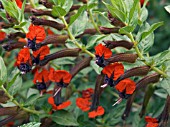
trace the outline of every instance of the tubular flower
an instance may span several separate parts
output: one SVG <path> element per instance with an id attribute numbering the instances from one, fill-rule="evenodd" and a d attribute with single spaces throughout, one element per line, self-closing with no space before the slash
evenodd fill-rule
<path id="1" fill-rule="evenodd" d="M 103 107 L 101 106 L 97 106 L 99 107 L 95 110 L 88 113 L 88 117 L 91 118 L 95 118 L 95 117 L 103 115 L 105 111 Z"/>
<path id="2" fill-rule="evenodd" d="M 37 89 L 41 91 L 46 90 L 47 86 L 46 88 L 46 83 L 49 82 L 49 77 L 48 79 L 49 71 L 45 69 L 43 69 L 39 74 L 38 70 L 36 71 L 33 81 L 35 85 L 36 83 Z"/>
<path id="3" fill-rule="evenodd" d="M 116 90 L 118 90 L 120 92 L 119 95 L 121 98 L 125 98 L 126 100 L 132 93 L 133 95 L 134 90 L 135 92 L 136 86 L 136 85 L 134 81 L 130 79 L 125 79 L 121 81 L 115 86 Z"/>
<path id="4" fill-rule="evenodd" d="M 53 110 L 60 110 L 66 108 L 70 105 L 71 105 L 71 101 L 67 101 L 62 103 L 58 105 L 56 105 L 53 97 L 52 96 L 48 98 L 48 103 L 52 105 Z"/>
<path id="5" fill-rule="evenodd" d="M 108 48 L 104 46 L 101 44 L 100 44 L 96 46 L 95 49 L 96 61 L 96 65 L 97 63 L 100 67 L 104 67 L 105 65 L 104 60 L 110 58 L 112 55 L 112 51 Z"/>
<path id="6" fill-rule="evenodd" d="M 4 32 L 0 32 L 0 41 L 4 40 L 6 36 L 6 33 Z"/>
<path id="7" fill-rule="evenodd" d="M 17 60 L 15 64 L 19 69 L 20 70 L 22 74 L 24 74 L 30 71 L 32 66 L 32 62 L 30 52 L 28 48 L 23 48 L 23 50 L 22 48 L 18 54 L 17 59 Z"/>
<path id="8" fill-rule="evenodd" d="M 36 26 L 32 24 L 31 24 L 29 28 L 29 31 L 26 35 L 27 40 L 28 38 L 28 42 L 27 47 L 28 47 L 34 51 L 35 50 L 37 50 L 37 45 L 35 44 L 42 42 L 45 38 L 46 36 L 44 28 L 40 26 Z"/>
<path id="9" fill-rule="evenodd" d="M 116 80 L 124 73 L 124 68 L 122 63 L 113 63 L 115 64 L 111 64 L 105 67 L 104 68 L 102 71 L 102 73 L 106 75 L 105 77 L 105 81 L 103 82 L 106 84 L 101 87 L 106 87 L 107 85 L 114 86 L 115 85 L 114 82 Z"/>
<path id="10" fill-rule="evenodd" d="M 146 127 L 158 127 L 159 126 L 158 121 L 156 118 L 153 118 L 149 116 L 147 116 L 146 115 L 145 120 L 147 123 Z"/>
<path id="11" fill-rule="evenodd" d="M 17 5 L 21 10 L 22 7 L 22 1 L 20 0 L 15 0 L 15 1 Z"/>
<path id="12" fill-rule="evenodd" d="M 42 46 L 41 48 L 35 51 L 33 51 L 33 54 L 34 58 L 33 63 L 39 64 L 39 61 L 44 59 L 44 57 L 50 53 L 50 50 L 48 46 Z"/>
<path id="13" fill-rule="evenodd" d="M 91 98 L 94 93 L 94 89 L 90 88 L 87 89 L 82 91 L 82 98 L 84 98 L 91 99 Z"/>
<path id="14" fill-rule="evenodd" d="M 78 108 L 79 108 L 83 111 L 85 112 L 86 111 L 90 110 L 91 102 L 90 103 L 88 98 L 77 98 L 76 100 L 76 104 Z"/>

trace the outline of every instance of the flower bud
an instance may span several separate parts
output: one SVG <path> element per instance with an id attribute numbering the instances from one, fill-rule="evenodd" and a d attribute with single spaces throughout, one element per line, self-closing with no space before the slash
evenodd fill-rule
<path id="1" fill-rule="evenodd" d="M 46 65 L 49 61 L 59 58 L 64 57 L 69 57 L 67 56 L 74 57 L 75 57 L 79 55 L 80 49 L 78 48 L 74 48 L 76 49 L 64 49 L 55 53 L 45 56 L 44 59 L 39 62 L 39 65 L 42 66 Z"/>
<path id="2" fill-rule="evenodd" d="M 133 46 L 134 44 L 132 42 L 124 41 L 126 40 L 116 41 L 112 41 L 106 40 L 108 41 L 104 41 L 104 42 L 108 48 L 112 49 L 116 47 L 123 47 L 130 50 Z"/>
<path id="3" fill-rule="evenodd" d="M 123 62 L 134 63 L 136 60 L 138 56 L 136 55 L 138 54 L 132 54 L 122 53 L 118 53 L 120 54 L 116 54 L 111 57 L 110 58 L 106 60 L 106 64 L 107 62 L 110 63 L 119 62 Z"/>
<path id="4" fill-rule="evenodd" d="M 10 51 L 14 49 L 21 48 L 22 48 L 26 45 L 24 44 L 26 43 L 16 42 L 9 43 L 11 42 L 4 44 L 2 46 L 6 51 Z"/>
<path id="5" fill-rule="evenodd" d="M 119 28 L 109 28 L 105 27 L 101 27 L 99 28 L 102 33 L 107 34 L 114 33 L 118 33 L 119 32 Z"/>
<path id="6" fill-rule="evenodd" d="M 64 24 L 61 24 L 55 21 L 49 20 L 38 18 L 35 16 L 31 16 L 30 18 L 32 23 L 35 25 L 43 25 L 52 27 L 58 30 L 62 30 L 65 26 Z"/>
<path id="7" fill-rule="evenodd" d="M 52 6 L 52 3 L 48 2 L 48 0 L 39 0 L 39 4 L 43 4 L 46 8 L 52 8 L 53 4 Z"/>

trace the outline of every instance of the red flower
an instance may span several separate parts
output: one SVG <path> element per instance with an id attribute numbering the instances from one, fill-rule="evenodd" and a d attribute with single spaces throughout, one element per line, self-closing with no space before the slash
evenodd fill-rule
<path id="1" fill-rule="evenodd" d="M 133 94 L 134 90 L 135 92 L 136 85 L 134 81 L 130 79 L 125 79 L 121 81 L 115 86 L 115 87 L 119 92 L 127 94 Z"/>
<path id="2" fill-rule="evenodd" d="M 16 64 L 16 66 L 18 66 L 22 63 L 29 63 L 31 66 L 32 62 L 31 64 L 31 58 L 29 48 L 23 48 L 23 50 L 22 48 L 18 54 Z"/>
<path id="3" fill-rule="evenodd" d="M 140 0 L 141 7 L 142 5 L 143 7 L 143 5 L 145 1 L 146 0 Z M 146 4 L 149 5 L 149 2 Z"/>
<path id="4" fill-rule="evenodd" d="M 72 76 L 70 73 L 64 70 L 59 70 L 55 71 L 52 67 L 50 70 L 49 79 L 54 82 L 68 84 L 70 83 Z"/>
<path id="5" fill-rule="evenodd" d="M 158 121 L 156 118 L 153 118 L 149 116 L 146 116 L 145 119 L 146 123 L 147 122 L 149 123 L 145 126 L 148 127 L 158 127 L 159 126 Z"/>
<path id="6" fill-rule="evenodd" d="M 56 110 L 60 110 L 66 108 L 70 105 L 71 105 L 71 101 L 68 101 L 64 102 L 57 106 L 55 103 L 54 98 L 52 96 L 48 98 L 48 103 L 51 104 L 53 109 Z"/>
<path id="7" fill-rule="evenodd" d="M 50 50 L 48 46 L 42 46 L 41 48 L 35 51 L 33 51 L 33 55 L 36 59 L 38 56 L 40 60 L 43 60 L 45 56 L 49 54 L 50 52 Z"/>
<path id="8" fill-rule="evenodd" d="M 90 88 L 87 89 L 82 91 L 82 98 L 86 98 L 90 99 L 93 93 L 94 93 L 94 89 Z"/>
<path id="9" fill-rule="evenodd" d="M 0 32 L 0 41 L 4 40 L 6 36 L 6 33 L 4 32 Z"/>
<path id="10" fill-rule="evenodd" d="M 14 122 L 9 122 L 4 126 L 7 127 L 12 127 L 14 124 Z"/>
<path id="11" fill-rule="evenodd" d="M 95 49 L 96 52 L 95 53 L 96 56 L 98 56 L 102 57 L 103 55 L 104 59 L 107 59 L 111 57 L 112 55 L 112 51 L 108 48 L 104 46 L 101 44 L 100 44 L 96 46 Z"/>
<path id="12" fill-rule="evenodd" d="M 113 78 L 113 80 L 117 80 L 124 72 L 124 68 L 122 63 L 113 63 L 115 64 L 111 64 L 103 68 L 105 69 L 102 70 L 103 74 L 107 75 L 108 78 Z"/>
<path id="13" fill-rule="evenodd" d="M 90 103 L 88 98 L 77 98 L 76 101 L 77 108 L 78 106 L 82 111 L 86 111 L 90 110 L 91 102 Z"/>
<path id="14" fill-rule="evenodd" d="M 36 26 L 32 24 L 31 24 L 29 28 L 29 32 L 26 34 L 26 38 L 32 41 L 36 40 L 34 41 L 37 43 L 38 43 L 42 42 L 45 38 L 46 36 L 44 28 L 40 26 Z"/>
<path id="15" fill-rule="evenodd" d="M 97 110 L 92 111 L 88 113 L 88 117 L 91 118 L 95 118 L 95 117 L 103 115 L 105 111 L 103 107 L 102 106 L 98 106 Z"/>
<path id="16" fill-rule="evenodd" d="M 48 35 L 53 35 L 54 33 L 49 27 L 47 30 Z"/>
<path id="17" fill-rule="evenodd" d="M 21 10 L 22 7 L 22 1 L 20 0 L 15 0 L 15 1 L 17 5 Z"/>
<path id="18" fill-rule="evenodd" d="M 39 74 L 38 69 L 36 72 L 34 76 L 33 82 L 34 82 L 35 85 L 38 81 L 39 83 L 44 82 L 45 83 L 49 81 L 48 74 L 49 76 L 49 71 L 45 69 L 43 69 Z"/>

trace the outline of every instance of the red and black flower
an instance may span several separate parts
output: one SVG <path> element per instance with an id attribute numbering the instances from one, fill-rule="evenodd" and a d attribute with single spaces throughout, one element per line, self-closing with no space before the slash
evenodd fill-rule
<path id="1" fill-rule="evenodd" d="M 111 57 L 112 55 L 112 51 L 108 48 L 105 46 L 101 44 L 100 44 L 96 46 L 95 49 L 96 60 L 96 64 L 97 64 L 101 67 L 107 66 L 106 65 L 105 60 Z"/>
<path id="2" fill-rule="evenodd" d="M 4 40 L 6 36 L 6 33 L 4 32 L 0 32 L 0 42 Z"/>
<path id="3" fill-rule="evenodd" d="M 48 103 L 52 105 L 53 110 L 60 110 L 66 108 L 71 105 L 71 101 L 68 100 L 68 101 L 58 104 L 56 104 L 54 97 L 52 97 L 52 96 L 48 98 Z"/>
<path id="4" fill-rule="evenodd" d="M 28 48 L 23 48 L 23 50 L 22 48 L 18 54 L 17 59 L 17 60 L 15 64 L 19 69 L 20 70 L 22 74 L 24 74 L 28 72 L 32 69 L 32 62 L 30 52 Z"/>
<path id="5" fill-rule="evenodd" d="M 22 1 L 20 0 L 15 0 L 15 1 L 17 5 L 21 10 L 22 7 Z"/>
<path id="6" fill-rule="evenodd" d="M 44 28 L 40 26 L 38 26 L 31 24 L 29 28 L 29 31 L 26 35 L 27 40 L 28 38 L 28 42 L 27 47 L 28 47 L 34 51 L 38 49 L 37 44 L 41 42 L 45 39 L 46 35 Z"/>
<path id="7" fill-rule="evenodd" d="M 104 85 L 101 87 L 106 87 L 107 85 L 114 86 L 116 85 L 115 82 L 123 73 L 124 75 L 124 67 L 122 63 L 116 63 L 118 62 L 108 65 L 105 67 L 104 68 L 102 71 L 103 75 L 104 73 L 105 75 Z"/>
<path id="8" fill-rule="evenodd" d="M 126 99 L 131 95 L 133 94 L 136 88 L 136 84 L 133 80 L 129 79 L 125 79 L 121 81 L 115 86 L 115 89 L 120 92 L 119 93 L 120 98 L 125 98 Z"/>
<path id="9" fill-rule="evenodd" d="M 153 118 L 149 116 L 147 116 L 146 115 L 145 120 L 147 123 L 146 127 L 158 127 L 159 126 L 158 121 L 156 118 Z"/>
<path id="10" fill-rule="evenodd" d="M 34 55 L 33 62 L 33 63 L 38 64 L 39 64 L 40 60 L 43 60 L 45 56 L 49 54 L 50 52 L 50 50 L 48 46 L 42 46 L 41 48 L 35 51 L 33 51 L 33 57 Z"/>
<path id="11" fill-rule="evenodd" d="M 42 92 L 46 91 L 47 86 L 46 85 L 49 81 L 49 76 L 48 78 L 49 74 L 49 71 L 45 69 L 41 69 L 43 70 L 40 72 L 38 72 L 38 69 L 36 72 L 34 76 L 34 77 L 33 81 L 39 91 L 40 90 Z"/>

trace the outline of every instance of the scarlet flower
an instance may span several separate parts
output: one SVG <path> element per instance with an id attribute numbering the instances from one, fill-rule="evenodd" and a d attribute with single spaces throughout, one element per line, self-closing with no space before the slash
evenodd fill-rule
<path id="1" fill-rule="evenodd" d="M 72 76 L 70 73 L 64 70 L 57 70 L 55 71 L 52 67 L 50 70 L 49 79 L 54 82 L 56 82 L 58 86 L 63 87 L 65 87 L 70 83 Z"/>
<path id="2" fill-rule="evenodd" d="M 42 42 L 45 38 L 46 36 L 44 28 L 40 26 L 36 26 L 32 24 L 31 24 L 29 28 L 29 31 L 26 35 L 27 40 L 28 38 L 28 42 L 27 46 L 33 50 L 36 50 L 37 49 L 36 44 Z"/>
<path id="3" fill-rule="evenodd" d="M 114 81 L 118 79 L 124 72 L 124 68 L 122 63 L 116 63 L 108 65 L 102 70 L 102 73 L 106 75 L 105 78 L 105 82 L 104 80 L 105 86 L 110 85 L 110 86 L 114 86 Z"/>
<path id="4" fill-rule="evenodd" d="M 76 101 L 77 108 L 78 106 L 82 111 L 86 111 L 90 110 L 91 102 L 89 102 L 89 98 L 77 98 Z"/>
<path id="5" fill-rule="evenodd" d="M 0 32 L 0 41 L 4 40 L 6 36 L 6 33 L 4 32 Z"/>
<path id="6" fill-rule="evenodd" d="M 22 74 L 23 73 L 24 74 L 30 71 L 32 66 L 32 62 L 29 49 L 27 48 L 23 48 L 23 50 L 22 48 L 18 54 L 17 59 L 17 60 L 15 64 L 20 70 Z"/>
<path id="7" fill-rule="evenodd" d="M 146 126 L 147 127 L 158 127 L 159 126 L 158 121 L 156 118 L 153 118 L 149 116 L 146 116 L 145 119 L 146 122 L 148 122 Z"/>
<path id="8" fill-rule="evenodd" d="M 22 7 L 22 1 L 20 0 L 15 0 L 15 1 L 17 5 L 21 10 Z"/>
<path id="9" fill-rule="evenodd" d="M 82 98 L 86 98 L 90 99 L 94 92 L 94 89 L 90 88 L 87 89 L 82 91 Z"/>
<path id="10" fill-rule="evenodd" d="M 46 90 L 46 84 L 49 80 L 48 75 L 49 75 L 49 71 L 45 69 L 42 69 L 42 70 L 39 74 L 38 69 L 36 72 L 33 80 L 34 84 L 36 84 L 38 90 Z"/>
<path id="11" fill-rule="evenodd" d="M 141 7 L 142 5 L 143 7 L 143 5 L 145 1 L 146 0 L 140 0 Z M 149 2 L 146 4 L 149 5 Z"/>
<path id="12" fill-rule="evenodd" d="M 103 107 L 101 106 L 97 106 L 99 107 L 95 110 L 88 113 L 88 117 L 91 118 L 95 118 L 95 117 L 103 115 L 105 111 Z"/>
<path id="13" fill-rule="evenodd" d="M 38 64 L 40 60 L 43 60 L 45 56 L 49 54 L 50 52 L 50 50 L 48 46 L 42 46 L 41 48 L 35 51 L 33 51 L 33 54 L 34 58 L 33 63 L 34 63 Z"/>
<path id="14" fill-rule="evenodd" d="M 49 27 L 47 30 L 48 35 L 53 35 L 54 33 Z"/>
<path id="15" fill-rule="evenodd" d="M 9 122 L 4 126 L 7 127 L 12 127 L 14 124 L 14 122 Z"/>
<path id="16" fill-rule="evenodd" d="M 96 53 L 95 51 L 96 58 L 96 62 L 99 66 L 104 67 L 105 65 L 104 60 L 110 58 L 112 55 L 112 51 L 108 48 L 107 47 L 102 45 L 103 44 L 100 44 L 96 46 L 95 49 Z"/>
<path id="17" fill-rule="evenodd" d="M 67 101 L 62 103 L 58 105 L 56 105 L 53 97 L 52 96 L 48 98 L 48 103 L 51 104 L 53 109 L 56 110 L 60 110 L 66 108 L 70 105 L 71 105 L 71 101 Z"/>
<path id="18" fill-rule="evenodd" d="M 136 85 L 134 81 L 130 79 L 125 79 L 121 81 L 114 87 L 120 92 L 119 96 L 122 98 L 128 98 L 129 95 L 133 94 L 134 90 L 135 92 L 136 86 Z"/>

